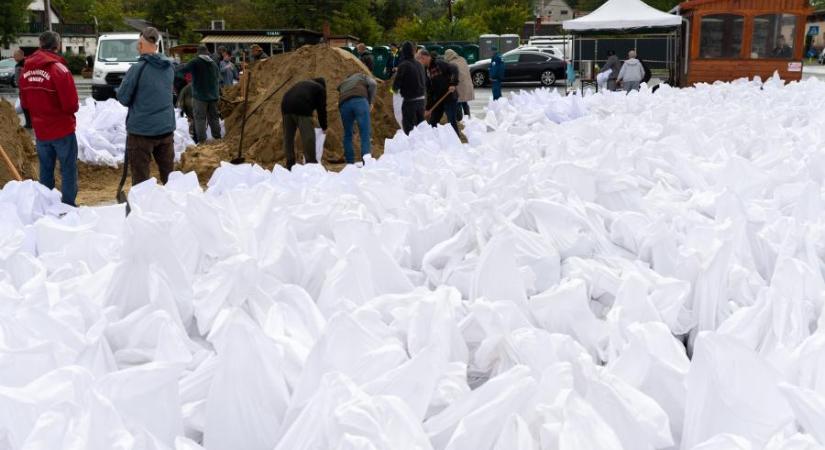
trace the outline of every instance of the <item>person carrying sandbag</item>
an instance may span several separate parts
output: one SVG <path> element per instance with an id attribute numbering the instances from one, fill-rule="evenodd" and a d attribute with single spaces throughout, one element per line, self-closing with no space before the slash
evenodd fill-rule
<path id="1" fill-rule="evenodd" d="M 362 161 L 365 156 L 370 154 L 371 127 L 370 120 L 370 114 L 375 98 L 377 84 L 372 77 L 363 73 L 355 73 L 347 78 L 338 86 L 339 96 L 339 109 L 344 131 L 343 145 L 344 145 L 346 164 L 355 164 L 355 157 L 353 143 L 353 133 L 354 125 L 357 121 L 360 137 Z"/>
<path id="2" fill-rule="evenodd" d="M 296 131 L 300 130 L 301 140 L 305 163 L 318 163 L 316 155 L 314 127 L 312 119 L 313 112 L 317 111 L 318 121 L 321 129 L 325 132 L 327 128 L 326 97 L 326 84 L 324 78 L 315 78 L 311 80 L 300 81 L 290 88 L 284 95 L 281 105 L 281 110 L 283 118 L 283 149 L 286 155 L 287 163 L 286 167 L 290 170 L 296 164 L 294 145 Z"/>

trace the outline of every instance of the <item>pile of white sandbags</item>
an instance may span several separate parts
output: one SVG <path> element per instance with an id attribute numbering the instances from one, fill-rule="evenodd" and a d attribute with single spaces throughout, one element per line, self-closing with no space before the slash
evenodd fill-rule
<path id="1" fill-rule="evenodd" d="M 203 193 L 194 174 L 174 174 L 165 188 L 146 182 L 130 192 L 131 216 L 119 206 L 54 211 L 57 197 L 29 182 L 8 184 L 0 193 L 0 443 L 12 449 L 381 449 L 491 450 L 596 449 L 825 449 L 825 307 L 823 198 L 825 118 L 819 111 L 825 84 L 813 81 L 785 86 L 771 79 L 768 83 L 740 82 L 682 90 L 600 95 L 580 99 L 589 113 L 558 125 L 546 115 L 526 125 L 508 116 L 525 113 L 520 95 L 497 104 L 494 121 L 467 123 L 468 144 L 461 144 L 449 127 L 419 129 L 388 141 L 382 159 L 335 174 L 313 165 L 269 172 L 251 165 L 221 167 Z"/>
<path id="2" fill-rule="evenodd" d="M 126 128 L 126 118 L 128 109 L 112 98 L 104 102 L 98 102 L 89 97 L 82 103 L 76 115 L 77 124 L 78 154 L 78 159 L 86 163 L 96 165 L 105 165 L 115 167 L 123 162 L 127 135 Z M 177 109 L 175 114 L 176 128 L 174 133 L 175 153 L 175 159 L 177 162 L 187 147 L 195 144 L 189 133 L 189 127 L 187 119 L 181 115 Z"/>

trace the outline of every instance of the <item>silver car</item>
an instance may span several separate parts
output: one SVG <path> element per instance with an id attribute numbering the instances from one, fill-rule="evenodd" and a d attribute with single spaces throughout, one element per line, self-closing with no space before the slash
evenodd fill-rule
<path id="1" fill-rule="evenodd" d="M 16 62 L 13 58 L 7 58 L 9 59 L 0 60 L 0 84 L 10 85 L 8 86 L 16 87 L 17 83 L 15 76 L 15 72 Z"/>

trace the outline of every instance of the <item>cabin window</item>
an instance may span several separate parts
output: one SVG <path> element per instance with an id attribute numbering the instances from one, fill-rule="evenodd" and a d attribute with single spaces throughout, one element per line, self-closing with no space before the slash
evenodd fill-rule
<path id="1" fill-rule="evenodd" d="M 700 46 L 700 58 L 736 58 L 740 57 L 741 53 L 743 37 L 744 20 L 743 16 L 731 14 L 716 14 L 702 17 L 701 21 Z"/>
<path id="2" fill-rule="evenodd" d="M 756 59 L 791 59 L 794 53 L 793 48 L 796 32 L 797 16 L 789 14 L 769 14 L 767 15 L 761 15 L 754 18 L 753 35 L 751 53 L 751 58 Z"/>

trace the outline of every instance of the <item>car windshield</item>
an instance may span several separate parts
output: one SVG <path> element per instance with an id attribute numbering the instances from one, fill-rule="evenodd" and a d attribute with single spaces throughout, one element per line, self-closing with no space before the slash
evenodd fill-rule
<path id="1" fill-rule="evenodd" d="M 139 54 L 137 50 L 137 39 L 124 38 L 126 39 L 118 39 L 101 41 L 97 51 L 97 56 L 99 61 L 112 62 L 135 62 L 139 59 Z"/>
<path id="2" fill-rule="evenodd" d="M 6 69 L 14 67 L 16 65 L 16 61 L 12 58 L 8 58 L 1 61 L 0 62 L 0 69 Z"/>

